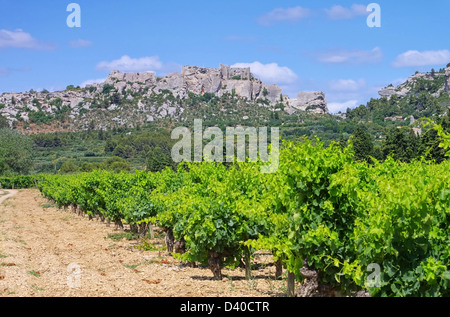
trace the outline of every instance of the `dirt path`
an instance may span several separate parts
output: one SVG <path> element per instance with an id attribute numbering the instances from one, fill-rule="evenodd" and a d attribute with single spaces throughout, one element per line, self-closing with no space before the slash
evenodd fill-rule
<path id="1" fill-rule="evenodd" d="M 0 204 L 1 206 L 2 202 L 11 197 L 12 197 L 18 193 L 18 190 L 0 190 Z"/>
<path id="2" fill-rule="evenodd" d="M 53 297 L 102 296 L 115 297 L 142 296 L 155 297 L 166 296 L 207 297 L 240 296 L 245 297 L 284 296 L 286 282 L 274 280 L 275 267 L 271 265 L 270 257 L 262 253 L 258 259 L 258 268 L 253 270 L 253 279 L 249 281 L 244 279 L 245 273 L 242 269 L 224 269 L 223 273 L 228 277 L 220 281 L 211 280 L 212 274 L 208 268 L 193 268 L 183 265 L 163 251 L 159 251 L 158 247 L 163 245 L 163 236 L 152 241 L 155 251 L 144 251 L 134 248 L 139 241 L 115 240 L 109 235 L 121 233 L 101 222 L 77 215 L 68 210 L 60 210 L 52 205 L 35 190 L 19 190 L 12 196 L 0 196 L 4 200 L 0 207 L 0 296 L 23 297 Z"/>

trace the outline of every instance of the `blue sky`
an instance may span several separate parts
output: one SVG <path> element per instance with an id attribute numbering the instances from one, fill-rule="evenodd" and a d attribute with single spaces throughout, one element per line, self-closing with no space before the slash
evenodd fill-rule
<path id="1" fill-rule="evenodd" d="M 217 68 L 219 64 L 238 65 L 249 65 L 254 73 L 265 82 L 278 84 L 286 94 L 295 97 L 298 91 L 325 91 L 331 113 L 357 106 L 378 97 L 377 91 L 391 83 L 397 84 L 416 72 L 445 67 L 450 61 L 450 49 L 448 40 L 450 0 L 419 1 L 413 0 L 378 0 L 381 10 L 381 27 L 367 27 L 367 6 L 374 1 L 345 0 L 302 1 L 234 0 L 222 1 L 200 0 L 132 1 L 114 0 L 108 1 L 0 0 L 0 92 L 18 92 L 30 90 L 60 90 L 71 84 L 80 85 L 105 79 L 111 70 L 130 72 L 154 71 L 159 75 L 180 71 L 182 64 Z M 79 3 L 81 27 L 68 28 L 67 17 L 72 13 L 65 10 L 71 2 Z"/>

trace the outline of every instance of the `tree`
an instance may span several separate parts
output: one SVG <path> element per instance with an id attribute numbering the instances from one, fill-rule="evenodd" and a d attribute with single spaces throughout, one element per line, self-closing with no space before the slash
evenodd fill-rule
<path id="1" fill-rule="evenodd" d="M 130 158 L 134 156 L 134 150 L 132 146 L 128 145 L 124 145 L 120 144 L 121 145 L 116 146 L 112 154 L 113 156 L 117 156 L 125 159 Z"/>
<path id="2" fill-rule="evenodd" d="M 101 128 L 99 131 L 98 129 L 97 138 L 100 140 L 105 140 L 106 138 L 105 133 Z"/>
<path id="3" fill-rule="evenodd" d="M 68 159 L 70 160 L 66 160 L 62 165 L 59 170 L 59 173 L 62 174 L 75 173 L 79 172 L 79 168 L 74 162 L 72 159 Z"/>
<path id="4" fill-rule="evenodd" d="M 355 129 L 352 139 L 352 144 L 354 152 L 354 159 L 358 161 L 365 161 L 370 163 L 373 160 L 369 157 L 373 155 L 373 150 L 374 146 L 370 135 L 366 129 L 359 125 Z"/>
<path id="5" fill-rule="evenodd" d="M 104 161 L 103 166 L 103 168 L 107 170 L 111 170 L 116 172 L 125 171 L 129 171 L 130 169 L 130 165 L 128 161 L 127 161 L 123 158 L 115 156 L 113 156 Z"/>
<path id="6" fill-rule="evenodd" d="M 384 142 L 382 146 L 382 151 L 385 159 L 390 156 L 396 160 L 404 162 L 410 162 L 414 159 L 419 157 L 422 155 L 423 151 L 422 141 L 421 141 L 420 137 L 415 134 L 412 129 L 406 128 L 399 128 L 395 127 L 390 129 L 389 129 Z"/>
<path id="7" fill-rule="evenodd" d="M 373 153 L 373 155 L 372 155 L 375 159 L 379 161 L 383 161 L 384 157 L 383 158 L 383 153 L 381 147 L 382 146 L 374 146 Z"/>
<path id="8" fill-rule="evenodd" d="M 8 122 L 6 118 L 0 115 L 0 129 L 7 128 L 9 128 L 9 126 Z"/>
<path id="9" fill-rule="evenodd" d="M 114 162 L 111 164 L 110 165 L 108 169 L 109 170 L 116 172 L 124 171 L 128 171 L 130 170 L 130 166 L 128 162 L 124 161 L 126 162 L 121 161 L 123 162 L 116 161 L 118 162 Z"/>
<path id="10" fill-rule="evenodd" d="M 364 119 L 368 114 L 368 109 L 366 106 L 362 105 L 360 105 L 360 106 L 356 108 L 351 111 L 352 112 L 351 117 L 353 118 Z"/>
<path id="11" fill-rule="evenodd" d="M 105 84 L 102 89 L 102 93 L 104 94 L 108 94 L 114 89 L 115 89 L 114 85 L 109 84 Z"/>
<path id="12" fill-rule="evenodd" d="M 10 129 L 0 129 L 0 174 L 28 174 L 32 167 L 32 160 L 33 142 L 30 137 L 19 133 Z"/>
<path id="13" fill-rule="evenodd" d="M 98 163 L 94 162 L 90 163 L 84 162 L 86 163 L 83 163 L 80 169 L 81 172 L 91 172 L 95 170 L 101 170 L 105 169 L 103 164 L 102 163 Z"/>
<path id="14" fill-rule="evenodd" d="M 442 143 L 442 138 L 440 137 L 435 129 L 431 128 L 424 133 L 422 137 L 422 143 L 424 148 L 425 156 L 428 159 L 435 161 L 438 165 L 446 159 L 447 159 L 446 154 L 446 150 L 440 146 L 441 141 Z M 450 131 L 450 112 L 446 112 L 448 113 L 441 119 L 440 124 L 442 127 L 444 132 L 449 133 Z"/>
<path id="15" fill-rule="evenodd" d="M 104 152 L 113 152 L 116 147 L 117 147 L 118 143 L 117 139 L 109 138 L 106 141 L 104 150 L 106 151 Z"/>
<path id="16" fill-rule="evenodd" d="M 161 148 L 161 147 L 157 146 L 156 147 L 152 147 L 149 151 L 147 157 L 147 170 L 152 172 L 156 172 L 164 170 L 167 167 L 173 167 L 174 163 L 169 152 L 165 151 Z"/>
<path id="17" fill-rule="evenodd" d="M 116 92 L 111 96 L 111 103 L 116 105 L 120 105 L 122 104 L 122 100 L 120 94 Z"/>
<path id="18" fill-rule="evenodd" d="M 343 133 L 341 132 L 339 136 L 339 140 L 338 143 L 339 145 L 343 150 L 346 146 L 347 148 L 348 143 L 346 139 L 344 137 Z"/>

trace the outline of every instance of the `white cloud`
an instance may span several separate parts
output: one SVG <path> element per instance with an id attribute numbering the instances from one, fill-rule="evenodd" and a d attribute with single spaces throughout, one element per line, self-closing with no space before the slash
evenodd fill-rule
<path id="1" fill-rule="evenodd" d="M 424 51 L 410 50 L 399 55 L 392 64 L 392 66 L 397 68 L 404 67 L 429 66 L 434 65 L 447 65 L 450 61 L 450 51 L 448 50 Z"/>
<path id="2" fill-rule="evenodd" d="M 367 6 L 362 4 L 352 4 L 349 8 L 339 5 L 335 5 L 329 8 L 313 10 L 299 6 L 290 8 L 278 8 L 259 17 L 258 22 L 264 26 L 271 26 L 278 23 L 285 22 L 293 24 L 298 22 L 311 16 L 315 13 L 320 11 L 325 12 L 327 18 L 331 20 L 340 20 L 351 19 L 364 16 L 367 16 L 371 13 L 367 10 Z"/>
<path id="3" fill-rule="evenodd" d="M 92 45 L 92 42 L 88 40 L 80 39 L 76 40 L 74 40 L 69 42 L 69 46 L 73 48 L 78 48 L 87 47 Z"/>
<path id="4" fill-rule="evenodd" d="M 287 84 L 291 84 L 295 82 L 299 77 L 289 68 L 280 66 L 276 63 L 263 64 L 257 61 L 252 63 L 237 63 L 231 66 L 239 68 L 242 67 L 250 67 L 252 73 L 257 77 L 261 79 L 264 83 L 269 84 L 276 84 L 280 85 Z"/>
<path id="5" fill-rule="evenodd" d="M 329 86 L 331 91 L 348 92 L 355 92 L 359 91 L 367 86 L 367 84 L 365 80 L 364 79 L 360 79 L 356 81 L 352 79 L 337 79 L 339 80 L 334 80 L 330 82 Z"/>
<path id="6" fill-rule="evenodd" d="M 104 61 L 100 62 L 96 67 L 97 70 L 110 72 L 116 70 L 123 72 L 147 72 L 151 71 L 155 72 L 163 69 L 164 65 L 160 60 L 158 56 L 154 56 L 138 58 L 132 58 L 124 54 L 120 59 L 111 61 L 110 62 Z"/>
<path id="7" fill-rule="evenodd" d="M 381 50 L 378 46 L 371 50 L 332 50 L 321 52 L 315 52 L 314 55 L 316 59 L 320 62 L 330 64 L 353 64 L 372 63 L 381 62 L 383 55 Z"/>
<path id="8" fill-rule="evenodd" d="M 336 113 L 340 111 L 345 112 L 348 107 L 352 109 L 362 104 L 366 104 L 372 98 L 378 98 L 379 96 L 378 92 L 381 88 L 378 83 L 369 83 L 364 77 L 359 79 L 339 79 L 333 80 L 323 83 L 324 90 L 326 94 L 330 113 Z"/>
<path id="9" fill-rule="evenodd" d="M 329 9 L 325 9 L 325 11 L 329 19 L 335 20 L 350 19 L 361 16 L 366 16 L 370 13 L 367 10 L 367 6 L 360 4 L 353 4 L 350 8 L 346 8 L 339 5 L 335 5 Z"/>
<path id="10" fill-rule="evenodd" d="M 34 38 L 29 34 L 20 29 L 16 29 L 15 31 L 11 31 L 2 29 L 0 31 L 0 48 L 17 48 L 32 49 L 41 50 L 54 49 L 55 45 L 48 43 L 41 42 Z"/>
<path id="11" fill-rule="evenodd" d="M 262 25 L 266 26 L 270 26 L 280 22 L 284 22 L 295 23 L 301 20 L 310 16 L 312 12 L 310 9 L 303 8 L 303 7 L 298 6 L 293 8 L 278 8 L 262 16 L 257 21 Z"/>
<path id="12" fill-rule="evenodd" d="M 360 105 L 361 104 L 357 101 L 359 100 L 347 100 L 349 101 L 341 102 L 329 102 L 327 105 L 330 114 L 331 113 L 337 113 L 340 111 L 345 113 L 347 109 L 348 108 L 352 109 Z"/>
<path id="13" fill-rule="evenodd" d="M 102 83 L 106 81 L 106 78 L 101 78 L 99 79 L 91 79 L 87 80 L 80 84 L 80 87 L 83 88 L 87 86 L 87 85 L 91 85 L 95 83 Z"/>

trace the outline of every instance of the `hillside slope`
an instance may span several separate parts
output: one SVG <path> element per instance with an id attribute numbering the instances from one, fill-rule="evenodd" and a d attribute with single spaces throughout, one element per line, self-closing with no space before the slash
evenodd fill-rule
<path id="1" fill-rule="evenodd" d="M 295 100 L 283 94 L 281 88 L 276 85 L 267 85 L 253 75 L 248 68 L 233 68 L 222 64 L 219 69 L 190 66 L 183 66 L 181 73 L 172 73 L 160 78 L 153 73 L 122 73 L 114 70 L 103 83 L 88 85 L 82 88 L 69 85 L 65 91 L 50 92 L 46 91 L 38 92 L 32 91 L 21 93 L 5 93 L 0 96 L 0 115 L 6 119 L 10 127 L 14 127 L 24 131 L 39 132 L 94 130 L 106 130 L 116 127 L 125 127 L 129 128 L 163 119 L 181 122 L 195 118 L 209 119 L 220 116 L 225 118 L 225 121 L 234 121 L 238 124 L 243 124 L 247 119 L 265 121 L 275 110 L 290 115 L 300 111 L 318 114 L 328 113 L 327 103 L 323 92 L 300 92 Z"/>

